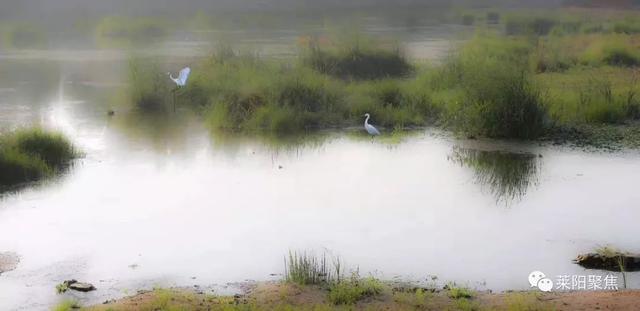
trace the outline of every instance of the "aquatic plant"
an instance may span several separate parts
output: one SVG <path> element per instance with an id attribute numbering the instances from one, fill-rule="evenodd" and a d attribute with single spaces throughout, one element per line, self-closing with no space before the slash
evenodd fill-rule
<path id="1" fill-rule="evenodd" d="M 311 253 L 303 252 L 294 252 L 290 251 L 288 257 L 285 257 L 285 281 L 302 285 L 319 284 L 328 284 L 340 281 L 341 266 L 339 258 L 334 258 L 332 263 L 325 253 L 320 258 Z"/>
<path id="2" fill-rule="evenodd" d="M 498 38 L 481 36 L 471 41 L 447 61 L 443 68 L 451 87 L 460 86 L 463 96 L 460 102 L 447 104 L 449 124 L 463 132 L 474 135 L 528 139 L 536 138 L 543 132 L 546 115 L 546 109 L 542 92 L 533 81 L 527 60 L 531 49 L 525 42 L 514 40 L 502 40 Z"/>
<path id="3" fill-rule="evenodd" d="M 395 77 L 407 77 L 412 73 L 413 68 L 402 53 L 399 47 L 395 45 L 385 48 L 383 44 L 379 42 L 372 42 L 371 39 L 356 36 L 330 44 L 322 44 L 315 38 L 310 39 L 303 51 L 302 58 L 302 63 L 322 73 L 345 79 L 375 79 Z"/>
<path id="4" fill-rule="evenodd" d="M 470 289 L 465 287 L 461 287 L 457 285 L 454 283 L 449 283 L 446 287 L 448 296 L 453 299 L 468 299 L 473 297 L 474 296 L 474 292 Z"/>
<path id="5" fill-rule="evenodd" d="M 62 134 L 53 132 L 47 132 L 38 128 L 33 129 L 24 129 L 9 133 L 3 134 L 0 138 L 0 171 L 4 172 L 0 176 L 0 186 L 6 187 L 30 181 L 34 181 L 49 176 L 53 173 L 66 167 L 72 159 L 79 155 L 73 146 Z"/>
<path id="6" fill-rule="evenodd" d="M 331 285 L 329 288 L 328 300 L 335 305 L 348 305 L 353 304 L 365 298 L 381 294 L 384 288 L 383 283 L 373 277 L 361 278 L 356 271 L 354 272 L 351 277 Z"/>
<path id="7" fill-rule="evenodd" d="M 129 99 L 133 104 L 135 109 L 146 112 L 162 112 L 167 110 L 170 103 L 173 98 L 171 95 L 167 76 L 165 72 L 161 70 L 157 60 L 139 57 L 133 57 L 129 59 L 128 66 L 128 81 L 127 90 Z"/>

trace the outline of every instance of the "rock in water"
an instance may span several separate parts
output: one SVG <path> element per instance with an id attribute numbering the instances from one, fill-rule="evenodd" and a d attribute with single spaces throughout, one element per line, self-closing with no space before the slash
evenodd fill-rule
<path id="1" fill-rule="evenodd" d="M 77 280 L 73 279 L 71 280 L 67 280 L 62 283 L 68 288 L 68 289 L 83 292 L 87 292 L 92 291 L 97 289 L 91 284 L 89 283 L 78 282 Z"/>
<path id="2" fill-rule="evenodd" d="M 579 255 L 574 261 L 577 264 L 587 269 L 594 269 L 618 272 L 622 270 L 626 272 L 640 271 L 640 254 L 633 254 L 618 252 L 614 253 L 606 254 L 595 253 L 591 253 Z"/>

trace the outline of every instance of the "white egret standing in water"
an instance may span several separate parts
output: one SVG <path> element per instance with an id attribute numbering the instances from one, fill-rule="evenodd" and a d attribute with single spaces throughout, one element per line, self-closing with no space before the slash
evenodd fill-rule
<path id="1" fill-rule="evenodd" d="M 171 80 L 172 80 L 176 83 L 177 87 L 177 88 L 172 91 L 173 94 L 174 110 L 175 113 L 176 102 L 175 93 L 178 89 L 186 85 L 188 79 L 191 71 L 190 67 L 186 67 L 181 70 L 180 70 L 178 78 L 174 78 L 170 72 L 168 74 Z"/>
<path id="2" fill-rule="evenodd" d="M 364 124 L 364 127 L 365 129 L 370 135 L 375 136 L 380 135 L 380 132 L 372 125 L 368 123 L 368 122 L 370 118 L 370 114 L 368 113 L 367 112 L 364 116 L 366 117 Z"/>

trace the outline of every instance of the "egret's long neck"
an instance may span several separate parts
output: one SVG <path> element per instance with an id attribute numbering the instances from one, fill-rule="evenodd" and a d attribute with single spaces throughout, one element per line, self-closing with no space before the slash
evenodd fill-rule
<path id="1" fill-rule="evenodd" d="M 368 123 L 370 116 L 367 116 L 364 123 L 366 124 L 364 125 L 368 125 Z"/>

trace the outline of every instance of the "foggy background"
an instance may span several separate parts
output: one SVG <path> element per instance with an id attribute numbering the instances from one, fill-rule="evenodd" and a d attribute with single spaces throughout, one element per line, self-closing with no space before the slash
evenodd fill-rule
<path id="1" fill-rule="evenodd" d="M 349 8 L 411 7 L 415 6 L 448 8 L 455 7 L 520 7 L 524 6 L 532 7 L 557 6 L 568 0 L 442 0 L 327 0 L 321 1 L 313 0 L 164 0 L 27 0 L 2 0 L 0 6 L 0 17 L 5 18 L 27 17 L 40 18 L 50 18 L 56 16 L 83 14 L 163 14 L 185 12 L 196 10 L 287 10 Z"/>

